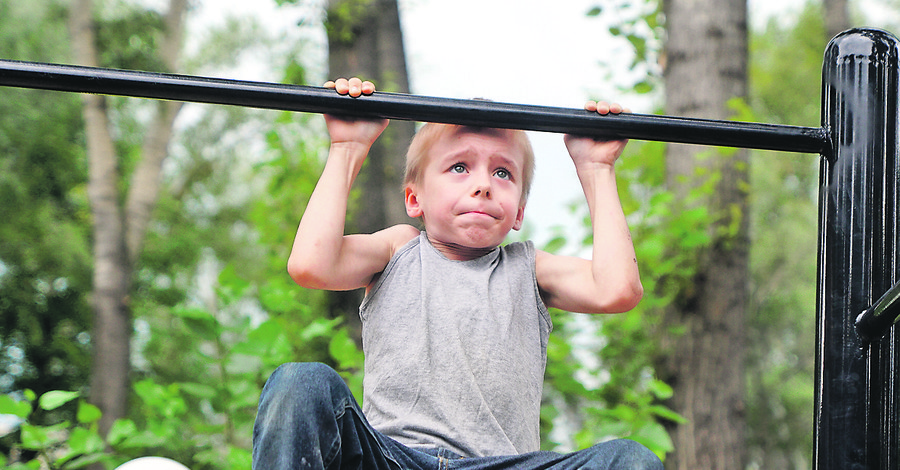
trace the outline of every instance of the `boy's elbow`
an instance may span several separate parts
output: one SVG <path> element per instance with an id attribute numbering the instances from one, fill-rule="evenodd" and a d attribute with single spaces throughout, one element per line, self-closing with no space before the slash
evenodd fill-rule
<path id="1" fill-rule="evenodd" d="M 634 282 L 624 283 L 618 287 L 615 293 L 611 298 L 611 302 L 604 309 L 606 313 L 623 313 L 634 309 L 642 300 L 644 291 L 641 282 L 638 280 Z"/>
<path id="2" fill-rule="evenodd" d="M 625 311 L 631 310 L 637 306 L 643 298 L 644 290 L 641 282 L 638 280 L 632 284 L 629 290 L 629 294 L 627 296 L 627 307 Z"/>
<path id="3" fill-rule="evenodd" d="M 298 254 L 292 253 L 288 260 L 287 267 L 287 271 L 292 280 L 299 285 L 303 287 L 315 289 L 320 289 L 324 282 L 318 274 L 321 270 L 317 269 L 313 261 L 307 257 Z"/>

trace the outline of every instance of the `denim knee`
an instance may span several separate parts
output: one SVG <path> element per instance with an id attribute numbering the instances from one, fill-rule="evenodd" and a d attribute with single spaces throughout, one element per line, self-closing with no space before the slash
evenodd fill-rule
<path id="1" fill-rule="evenodd" d="M 329 417 L 334 418 L 334 410 L 344 408 L 352 396 L 340 376 L 332 369 L 324 364 L 312 363 L 288 363 L 280 366 L 271 374 L 263 389 L 260 397 L 256 424 L 256 428 L 282 427 L 294 427 L 296 422 L 315 421 Z"/>
<path id="2" fill-rule="evenodd" d="M 608 454 L 612 452 L 615 456 L 613 460 L 615 464 L 612 468 L 627 470 L 663 470 L 663 465 L 658 456 L 643 445 L 632 440 L 626 439 L 618 439 L 593 446 L 598 452 Z"/>
<path id="3" fill-rule="evenodd" d="M 279 414 L 301 411 L 302 409 L 313 410 L 343 408 L 353 397 L 340 375 L 329 366 L 319 363 L 287 363 L 278 367 L 269 378 L 262 392 L 260 400 L 260 406 L 267 409 L 271 407 Z"/>

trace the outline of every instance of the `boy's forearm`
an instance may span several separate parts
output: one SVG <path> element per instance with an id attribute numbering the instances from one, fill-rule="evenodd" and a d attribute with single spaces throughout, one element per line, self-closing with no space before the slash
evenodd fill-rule
<path id="1" fill-rule="evenodd" d="M 629 310 L 635 306 L 643 294 L 633 242 L 618 195 L 614 167 L 606 164 L 591 163 L 579 166 L 577 172 L 584 190 L 591 216 L 593 241 L 591 266 L 595 284 L 618 298 L 619 310 Z"/>

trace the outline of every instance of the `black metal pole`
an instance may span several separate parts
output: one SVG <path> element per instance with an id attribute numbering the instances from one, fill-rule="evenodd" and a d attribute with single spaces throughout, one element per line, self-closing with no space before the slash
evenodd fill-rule
<path id="1" fill-rule="evenodd" d="M 897 372 L 900 344 L 896 329 L 892 329 L 881 339 L 866 344 L 856 333 L 855 320 L 859 313 L 866 309 L 898 280 L 898 250 L 900 246 L 900 221 L 898 217 L 898 185 L 900 178 L 898 99 L 898 78 L 900 74 L 898 39 L 888 33 L 876 30 L 851 30 L 835 37 L 827 48 L 823 70 L 823 127 L 832 131 L 833 159 L 823 159 L 820 192 L 820 243 L 817 318 L 817 363 L 814 468 L 818 470 L 900 469 L 900 424 L 897 406 L 900 395 Z"/>
<path id="2" fill-rule="evenodd" d="M 473 100 L 464 100 L 378 92 L 374 95 L 356 99 L 339 95 L 325 88 L 255 82 L 66 65 L 0 60 L 0 85 L 51 90 L 231 105 L 305 112 L 347 114 L 426 122 L 436 122 L 576 134 L 608 138 L 618 138 L 813 153 L 822 153 L 829 149 L 827 132 L 820 128 L 682 118 L 666 116 L 630 114 L 602 116 L 582 110 Z"/>

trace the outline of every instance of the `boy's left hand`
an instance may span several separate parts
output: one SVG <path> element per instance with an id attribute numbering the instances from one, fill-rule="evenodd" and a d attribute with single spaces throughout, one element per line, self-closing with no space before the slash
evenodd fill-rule
<path id="1" fill-rule="evenodd" d="M 613 166 L 627 144 L 627 140 L 598 140 L 593 138 L 570 135 L 565 135 L 564 140 L 569 152 L 577 167 L 586 164 L 596 164 Z M 585 110 L 605 115 L 610 113 L 617 114 L 630 112 L 630 110 L 616 103 L 588 101 L 584 106 Z"/>

